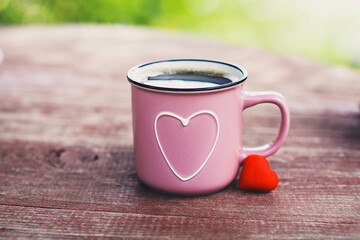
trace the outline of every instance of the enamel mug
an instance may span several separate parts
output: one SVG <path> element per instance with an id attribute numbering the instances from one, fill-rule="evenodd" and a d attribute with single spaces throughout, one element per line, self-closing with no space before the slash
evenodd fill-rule
<path id="1" fill-rule="evenodd" d="M 244 83 L 247 78 L 247 73 L 245 69 L 231 64 L 217 61 L 196 59 L 176 59 L 148 63 L 137 66 L 129 70 L 127 77 L 131 84 L 135 167 L 139 178 L 147 185 L 159 191 L 181 195 L 201 195 L 219 191 L 231 183 L 236 176 L 241 163 L 249 154 L 259 154 L 266 157 L 276 152 L 284 142 L 288 132 L 290 119 L 288 107 L 283 96 L 275 92 L 244 92 Z M 281 125 L 277 136 L 271 144 L 249 149 L 242 146 L 242 114 L 244 110 L 260 103 L 272 103 L 278 106 L 281 112 Z M 196 76 L 205 73 L 214 77 L 219 76 L 229 78 L 227 82 L 212 86 L 198 87 L 190 87 L 159 85 L 153 85 L 149 80 L 165 73 L 170 74 L 181 71 Z"/>

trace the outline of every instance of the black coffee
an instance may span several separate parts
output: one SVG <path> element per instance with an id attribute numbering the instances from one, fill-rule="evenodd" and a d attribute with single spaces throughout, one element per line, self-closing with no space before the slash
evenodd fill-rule
<path id="1" fill-rule="evenodd" d="M 153 86 L 171 88 L 202 88 L 213 87 L 217 86 L 231 83 L 232 81 L 228 78 L 223 75 L 219 74 L 215 74 L 206 72 L 174 72 L 170 73 L 165 73 L 154 76 L 148 77 L 146 81 L 142 83 Z"/>

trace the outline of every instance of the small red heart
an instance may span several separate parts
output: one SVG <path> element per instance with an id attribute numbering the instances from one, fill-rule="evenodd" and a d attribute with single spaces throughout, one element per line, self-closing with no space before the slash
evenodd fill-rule
<path id="1" fill-rule="evenodd" d="M 264 156 L 258 155 L 249 155 L 244 161 L 243 167 L 240 176 L 239 180 L 238 185 L 240 189 L 245 190 L 261 192 L 269 192 L 273 190 L 277 187 L 278 183 L 278 177 L 275 171 L 270 169 L 269 164 L 267 160 Z"/>

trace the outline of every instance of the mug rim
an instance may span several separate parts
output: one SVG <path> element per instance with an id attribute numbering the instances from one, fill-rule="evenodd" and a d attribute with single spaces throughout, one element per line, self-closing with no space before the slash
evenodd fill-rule
<path id="1" fill-rule="evenodd" d="M 133 84 L 147 89 L 153 90 L 157 90 L 167 92 L 199 92 L 215 90 L 219 90 L 231 88 L 238 85 L 242 83 L 247 79 L 248 75 L 247 71 L 242 67 L 237 66 L 226 62 L 216 60 L 198 59 L 170 59 L 164 60 L 154 61 L 138 65 L 133 67 L 128 71 L 127 76 L 128 81 Z M 207 62 L 224 65 L 231 67 L 240 72 L 242 75 L 239 80 L 228 83 L 210 87 L 192 88 L 182 88 L 162 87 L 149 85 L 133 80 L 129 75 L 136 70 L 150 65 L 161 63 L 170 62 L 180 62 L 178 61 L 187 62 Z"/>

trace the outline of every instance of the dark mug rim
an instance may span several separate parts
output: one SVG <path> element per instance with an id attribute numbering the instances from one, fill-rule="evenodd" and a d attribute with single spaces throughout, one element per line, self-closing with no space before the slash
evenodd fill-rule
<path id="1" fill-rule="evenodd" d="M 215 60 L 199 59 L 171 59 L 167 60 L 162 60 L 145 63 L 134 67 L 129 70 L 127 74 L 127 78 L 129 82 L 136 85 L 147 89 L 164 91 L 177 92 L 196 92 L 216 90 L 224 89 L 233 87 L 240 84 L 246 80 L 248 76 L 247 72 L 244 68 L 236 66 L 232 64 L 225 62 Z M 229 66 L 240 72 L 242 75 L 237 81 L 233 81 L 229 83 L 223 84 L 217 86 L 197 88 L 182 88 L 162 87 L 149 85 L 136 81 L 129 76 L 130 74 L 138 69 L 151 65 L 160 63 L 169 62 L 179 62 L 177 61 L 188 62 L 206 62 L 219 64 Z"/>

